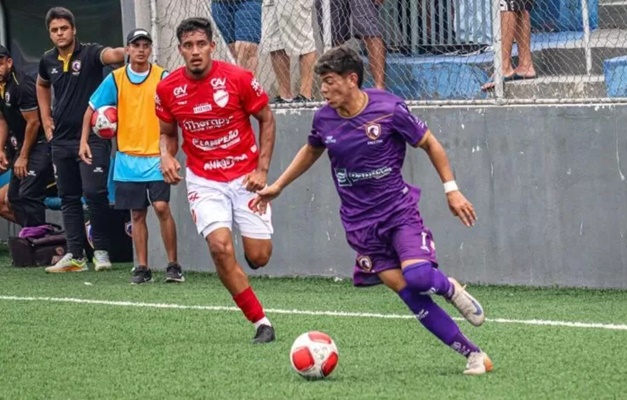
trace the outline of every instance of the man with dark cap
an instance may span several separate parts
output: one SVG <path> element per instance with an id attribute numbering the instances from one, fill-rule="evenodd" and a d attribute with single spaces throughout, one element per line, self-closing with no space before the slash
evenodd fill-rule
<path id="1" fill-rule="evenodd" d="M 166 270 L 166 282 L 184 282 L 182 270 L 177 261 L 177 247 L 176 226 L 169 207 L 170 193 L 170 185 L 165 183 L 160 167 L 160 155 L 159 142 L 160 138 L 159 121 L 155 113 L 155 97 L 157 84 L 167 75 L 166 71 L 158 65 L 150 63 L 152 48 L 152 38 L 146 29 L 135 29 L 128 33 L 126 51 L 129 58 L 129 64 L 112 72 L 101 84 L 92 95 L 83 120 L 83 128 L 79 155 L 86 164 L 92 165 L 92 152 L 88 140 L 91 128 L 90 122 L 94 111 L 105 106 L 117 106 L 118 121 L 117 130 L 117 151 L 114 164 L 115 200 L 115 209 L 131 210 L 133 239 L 138 265 L 133 269 L 132 284 L 141 284 L 152 280 L 152 271 L 148 262 L 148 232 L 146 220 L 148 208 L 151 204 L 160 222 L 161 233 L 168 259 Z"/>

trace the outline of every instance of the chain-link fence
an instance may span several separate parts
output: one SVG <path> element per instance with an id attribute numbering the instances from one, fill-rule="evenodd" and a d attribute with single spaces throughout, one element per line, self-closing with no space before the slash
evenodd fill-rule
<path id="1" fill-rule="evenodd" d="M 548 102 L 621 101 L 627 98 L 627 0 L 152 0 L 156 7 L 155 30 L 159 36 L 158 62 L 170 68 L 182 63 L 176 48 L 175 27 L 182 19 L 193 16 L 210 17 L 216 26 L 217 58 L 234 62 L 254 71 L 276 102 L 307 102 L 320 99 L 317 80 L 312 71 L 316 58 L 328 48 L 345 43 L 360 51 L 367 65 L 366 87 L 384 87 L 410 100 L 432 102 L 493 102 Z"/>

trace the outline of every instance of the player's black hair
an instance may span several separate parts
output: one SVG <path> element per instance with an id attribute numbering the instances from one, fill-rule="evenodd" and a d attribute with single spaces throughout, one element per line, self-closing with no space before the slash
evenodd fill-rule
<path id="1" fill-rule="evenodd" d="M 180 44 L 184 34 L 197 31 L 204 31 L 210 41 L 214 40 L 213 39 L 213 29 L 211 23 L 208 19 L 200 17 L 194 17 L 183 20 L 178 26 L 176 30 L 176 34 Z"/>
<path id="2" fill-rule="evenodd" d="M 45 20 L 46 22 L 46 29 L 48 30 L 51 21 L 55 19 L 63 19 L 67 20 L 70 24 L 72 28 L 75 28 L 75 18 L 73 14 L 69 9 L 62 7 L 53 7 L 47 12 Z"/>
<path id="3" fill-rule="evenodd" d="M 344 77 L 351 73 L 357 74 L 358 78 L 358 87 L 361 88 L 363 82 L 364 70 L 364 66 L 363 61 L 357 52 L 346 46 L 339 46 L 328 51 L 321 56 L 315 66 L 315 73 L 318 75 L 322 75 L 330 73 L 336 73 Z"/>

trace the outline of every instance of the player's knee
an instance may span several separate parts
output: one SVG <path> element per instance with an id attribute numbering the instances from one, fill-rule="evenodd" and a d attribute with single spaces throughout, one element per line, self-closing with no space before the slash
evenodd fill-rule
<path id="1" fill-rule="evenodd" d="M 433 292 L 434 270 L 432 263 L 426 261 L 422 261 L 408 266 L 403 269 L 403 275 L 407 284 L 407 286 L 413 290 L 423 294 L 429 294 Z"/>
<path id="2" fill-rule="evenodd" d="M 108 203 L 107 194 L 107 189 L 105 188 L 94 187 L 84 188 L 84 196 L 87 202 L 93 202 L 95 203 L 104 201 Z"/>
<path id="3" fill-rule="evenodd" d="M 167 219 L 170 215 L 170 210 L 168 202 L 160 201 L 158 202 L 154 202 L 153 205 L 154 210 L 157 217 L 161 220 Z"/>
<path id="4" fill-rule="evenodd" d="M 131 214 L 132 222 L 135 224 L 141 223 L 145 223 L 146 221 L 146 214 L 147 214 L 145 210 L 132 210 Z"/>
<path id="5" fill-rule="evenodd" d="M 267 265 L 270 259 L 272 251 L 271 247 L 264 248 L 257 248 L 247 251 L 246 254 L 247 261 L 252 264 L 257 268 L 263 267 Z"/>
<path id="6" fill-rule="evenodd" d="M 210 253 L 214 261 L 219 265 L 224 265 L 224 262 L 233 256 L 234 251 L 232 243 L 230 240 L 219 238 L 209 239 L 209 247 Z"/>

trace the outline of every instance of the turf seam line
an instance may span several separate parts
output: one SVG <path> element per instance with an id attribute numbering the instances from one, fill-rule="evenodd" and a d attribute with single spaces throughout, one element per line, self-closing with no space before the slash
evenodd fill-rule
<path id="1" fill-rule="evenodd" d="M 53 302 L 129 307 L 165 309 L 182 309 L 212 311 L 221 311 L 240 312 L 239 308 L 231 306 L 187 305 L 164 303 L 150 303 L 138 302 L 101 300 L 74 298 L 40 297 L 30 297 L 10 296 L 0 295 L 0 300 L 9 301 L 28 301 Z M 623 324 L 593 323 L 570 321 L 543 320 L 539 319 L 521 320 L 502 318 L 486 318 L 486 321 L 491 323 L 514 324 L 563 327 L 596 329 L 617 330 L 627 331 L 627 325 Z M 278 314 L 337 317 L 360 318 L 397 319 L 411 319 L 416 318 L 412 315 L 369 313 L 352 312 L 338 311 L 320 311 L 289 309 L 273 309 L 269 308 L 264 311 L 269 314 Z M 462 318 L 454 318 L 455 320 L 462 321 Z"/>

